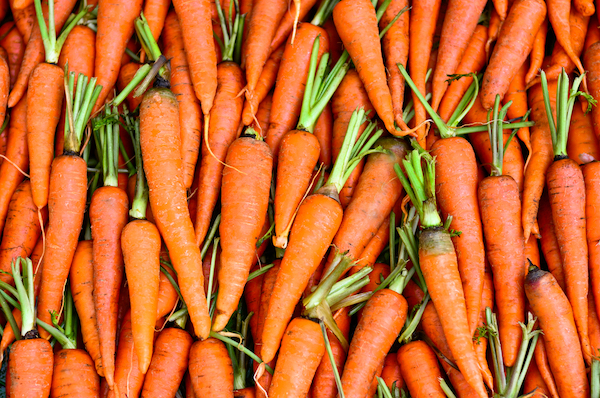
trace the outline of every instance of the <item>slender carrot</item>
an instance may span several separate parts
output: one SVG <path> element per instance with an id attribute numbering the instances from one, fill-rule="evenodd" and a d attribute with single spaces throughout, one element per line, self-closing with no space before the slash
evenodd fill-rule
<path id="1" fill-rule="evenodd" d="M 413 341 L 401 347 L 397 355 L 397 360 L 400 365 L 401 374 L 406 383 L 411 396 L 415 398 L 426 397 L 438 397 L 442 398 L 446 396 L 439 383 L 441 376 L 438 362 L 434 352 L 424 341 Z"/>
<path id="2" fill-rule="evenodd" d="M 166 18 L 170 8 L 171 2 L 167 0 L 155 0 L 151 1 L 146 1 L 144 5 L 143 12 L 148 22 L 149 27 L 155 40 L 158 40 L 164 27 L 166 23 Z M 166 44 L 164 48 L 169 48 Z"/>
<path id="3" fill-rule="evenodd" d="M 536 361 L 532 361 L 529 366 L 524 382 L 523 391 L 526 395 L 532 393 L 531 398 L 541 398 L 549 396 L 550 394 L 546 385 L 535 362 Z"/>
<path id="4" fill-rule="evenodd" d="M 531 83 L 538 73 L 543 64 L 545 53 L 546 40 L 548 29 L 548 19 L 546 18 L 536 34 L 532 50 L 530 54 L 530 61 L 529 68 L 527 72 L 525 80 L 527 85 Z"/>
<path id="5" fill-rule="evenodd" d="M 594 132 L 591 115 L 585 113 L 577 103 L 574 108 L 570 125 L 570 132 L 567 144 L 567 155 L 580 166 L 594 160 L 600 160 L 600 146 L 597 138 Z"/>
<path id="6" fill-rule="evenodd" d="M 546 192 L 541 196 L 539 208 L 538 219 L 541 237 L 540 240 L 542 250 L 548 269 L 552 274 L 563 291 L 565 291 L 565 278 L 559 246 L 557 241 L 554 229 L 554 223 L 552 219 L 552 213 L 549 200 Z"/>
<path id="7" fill-rule="evenodd" d="M 527 100 L 526 82 L 525 82 L 528 63 L 525 61 L 511 82 L 503 102 L 505 104 L 512 100 L 511 106 L 508 108 L 507 117 L 510 119 L 520 118 L 526 115 L 529 108 Z M 517 135 L 519 139 L 526 147 L 530 155 L 532 151 L 529 127 L 524 127 L 518 130 Z M 519 187 L 522 193 L 522 183 Z"/>
<path id="8" fill-rule="evenodd" d="M 586 73 L 580 59 L 575 52 L 573 47 L 570 30 L 571 1 L 562 0 L 548 0 L 548 15 L 549 21 L 556 35 L 557 42 L 561 45 L 566 53 L 577 68 L 581 74 Z M 585 79 L 584 81 L 584 88 L 585 86 Z"/>
<path id="9" fill-rule="evenodd" d="M 334 117 L 333 119 L 332 107 L 329 101 L 316 123 L 313 133 L 319 142 L 320 149 L 319 164 L 323 164 L 325 169 L 329 169 L 332 164 L 332 148 Z"/>
<path id="10" fill-rule="evenodd" d="M 494 8 L 491 12 L 488 29 L 488 36 L 485 47 L 485 51 L 488 61 L 492 52 L 493 47 L 492 46 L 497 40 L 502 26 L 505 19 L 501 19 L 499 15 Z"/>
<path id="11" fill-rule="evenodd" d="M 548 356 L 545 343 L 544 342 L 544 335 L 539 338 L 534 352 L 536 365 L 544 381 L 548 387 L 553 398 L 558 398 L 559 396 L 557 387 L 548 360 Z"/>
<path id="12" fill-rule="evenodd" d="M 588 71 L 587 75 L 589 93 L 595 98 L 599 98 L 600 92 L 600 70 L 599 66 L 600 58 L 600 44 L 597 43 L 590 46 L 585 52 L 584 61 L 585 66 Z M 600 110 L 597 106 L 592 108 L 593 125 L 596 136 L 600 138 Z"/>
<path id="13" fill-rule="evenodd" d="M 586 227 L 586 231 L 589 253 L 589 262 L 591 289 L 595 302 L 600 303 L 600 250 L 597 243 L 599 239 L 598 232 L 595 226 L 598 220 L 598 213 L 594 211 L 600 200 L 599 192 L 600 180 L 598 177 L 598 171 L 600 168 L 600 162 L 594 161 L 582 167 L 582 171 L 585 184 Z M 599 355 L 595 351 L 593 355 Z M 598 304 L 596 304 L 596 309 L 598 309 Z"/>

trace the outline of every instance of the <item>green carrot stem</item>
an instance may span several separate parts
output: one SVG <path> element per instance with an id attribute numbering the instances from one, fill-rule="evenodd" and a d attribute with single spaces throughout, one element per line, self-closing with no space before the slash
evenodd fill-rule
<path id="1" fill-rule="evenodd" d="M 331 15 L 335 6 L 340 0 L 323 0 L 320 4 L 311 22 L 312 25 L 318 26 L 322 26 L 325 22 Z"/>
<path id="2" fill-rule="evenodd" d="M 495 101 L 494 107 L 491 113 L 493 114 L 492 119 L 488 121 L 488 133 L 491 145 L 493 159 L 490 174 L 493 176 L 499 176 L 503 174 L 503 160 L 505 147 L 503 139 L 504 123 L 504 119 L 507 113 L 508 109 L 511 106 L 512 102 L 511 100 L 500 109 L 500 96 L 497 94 Z"/>
<path id="3" fill-rule="evenodd" d="M 261 268 L 250 273 L 247 279 L 247 283 L 248 282 L 257 277 L 264 274 L 270 270 L 274 265 L 272 262 L 271 264 L 265 265 L 261 267 Z"/>
<path id="4" fill-rule="evenodd" d="M 428 293 L 426 293 L 422 301 L 418 304 L 418 309 L 413 316 L 410 322 L 406 326 L 398 339 L 398 343 L 402 344 L 406 343 L 412 340 L 412 337 L 422 318 L 425 309 L 429 301 L 430 297 Z"/>
<path id="5" fill-rule="evenodd" d="M 235 347 L 239 350 L 244 352 L 248 356 L 261 365 L 263 362 L 257 355 L 246 347 L 232 339 L 228 337 L 224 336 L 217 332 L 211 331 L 210 336 L 223 342 L 226 344 L 231 345 Z M 268 372 L 272 374 L 274 373 L 273 369 L 269 365 L 265 364 L 265 367 Z"/>
<path id="6" fill-rule="evenodd" d="M 132 140 L 134 150 L 136 175 L 136 185 L 135 194 L 130 212 L 129 211 L 130 216 L 136 219 L 145 219 L 149 197 L 149 190 L 145 176 L 141 151 L 140 138 L 140 125 L 139 118 L 135 118 L 127 113 L 124 116 L 127 131 L 128 131 Z"/>
<path id="7" fill-rule="evenodd" d="M 211 298 L 213 285 L 214 273 L 216 266 L 216 257 L 217 251 L 219 244 L 220 238 L 217 237 L 214 241 L 213 243 L 213 247 L 210 268 L 209 279 L 208 284 L 207 303 L 207 307 L 210 307 Z"/>
<path id="8" fill-rule="evenodd" d="M 590 398 L 600 398 L 600 362 L 597 358 L 593 358 L 592 360 L 590 377 L 591 381 L 591 385 L 590 392 L 591 390 Z"/>
<path id="9" fill-rule="evenodd" d="M 451 388 L 443 378 L 439 378 L 438 381 L 439 379 L 440 386 L 448 398 L 457 398 Z"/>
<path id="10" fill-rule="evenodd" d="M 116 105 L 120 105 L 135 88 L 144 80 L 151 70 L 152 66 L 148 64 L 144 64 L 137 71 L 132 79 L 126 87 L 113 99 L 112 103 Z"/>
<path id="11" fill-rule="evenodd" d="M 36 316 L 35 300 L 33 278 L 33 268 L 31 260 L 28 258 L 24 259 L 20 257 L 11 263 L 11 268 L 16 289 L 18 293 L 18 300 L 21 306 L 21 314 L 22 318 L 21 335 L 23 336 L 28 332 L 34 329 Z M 23 270 L 23 275 L 21 275 L 21 267 Z M 27 286 L 23 284 L 25 279 Z M 18 327 L 12 330 L 18 330 Z"/>
<path id="12" fill-rule="evenodd" d="M 150 69 L 134 92 L 133 97 L 136 98 L 142 96 L 156 77 L 160 77 L 169 83 L 170 79 L 163 76 L 168 76 L 168 72 L 162 72 L 168 62 L 168 60 L 162 54 L 152 65 Z M 142 66 L 134 76 L 134 80 L 135 78 L 140 71 L 143 67 Z M 133 81 L 128 85 L 126 86 L 126 90 L 128 89 Z M 128 91 L 126 95 L 128 95 Z"/>
<path id="13" fill-rule="evenodd" d="M 505 391 L 507 382 L 506 379 L 506 374 L 504 364 L 502 358 L 502 351 L 499 339 L 499 331 L 496 316 L 488 306 L 486 309 L 486 321 L 489 338 L 488 339 L 492 356 L 497 389 L 500 392 Z"/>
<path id="14" fill-rule="evenodd" d="M 239 14 L 239 8 L 237 0 L 231 1 L 228 15 L 228 19 L 224 14 L 219 0 L 216 0 L 216 6 L 223 35 L 222 52 L 222 61 L 234 61 L 234 55 L 238 46 L 238 42 L 241 42 L 244 16 Z M 235 7 L 235 20 L 232 21 L 233 7 Z"/>
<path id="15" fill-rule="evenodd" d="M 13 315 L 9 305 L 5 299 L 1 294 L 0 296 L 0 305 L 4 314 L 14 333 L 16 340 L 20 340 L 21 338 L 21 333 L 14 332 L 19 330 L 19 328 Z"/>
<path id="16" fill-rule="evenodd" d="M 341 378 L 335 360 L 327 333 L 325 324 L 321 321 L 319 322 L 325 343 L 326 350 L 334 375 L 334 377 L 338 391 L 339 398 L 345 398 L 342 386 Z"/>
<path id="17" fill-rule="evenodd" d="M 68 65 L 65 65 L 64 81 L 66 109 L 65 135 L 64 150 L 72 152 L 79 153 L 81 147 L 84 131 L 90 118 L 92 109 L 96 102 L 103 86 L 96 86 L 96 78 L 89 79 L 84 74 L 79 74 L 77 80 L 77 88 L 74 92 L 75 75 L 74 72 L 68 72 Z"/>

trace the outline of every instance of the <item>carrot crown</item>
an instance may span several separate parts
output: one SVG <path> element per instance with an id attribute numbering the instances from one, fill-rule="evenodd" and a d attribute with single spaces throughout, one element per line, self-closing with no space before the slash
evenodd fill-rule
<path id="1" fill-rule="evenodd" d="M 17 306 L 20 306 L 21 315 L 22 317 L 21 336 L 25 337 L 27 334 L 35 329 L 36 312 L 34 286 L 34 278 L 32 262 L 29 258 L 24 259 L 20 257 L 11 263 L 11 269 L 15 284 L 18 302 Z M 23 271 L 23 275 L 21 275 L 21 267 Z M 18 330 L 18 328 L 14 328 L 13 330 Z"/>
<path id="2" fill-rule="evenodd" d="M 512 102 L 511 100 L 499 110 L 500 100 L 500 96 L 496 95 L 495 104 L 493 110 L 488 113 L 488 132 L 490 140 L 493 157 L 491 169 L 491 176 L 499 176 L 503 174 L 503 159 L 504 153 L 511 140 L 517 133 L 518 129 L 513 131 L 506 144 L 503 143 L 503 131 L 504 119 Z"/>
<path id="3" fill-rule="evenodd" d="M 47 28 L 41 4 L 41 0 L 34 0 L 36 14 L 45 50 L 45 59 L 47 63 L 54 64 L 58 62 L 61 49 L 69 33 L 78 23 L 81 19 L 89 11 L 85 8 L 73 17 L 69 19 L 66 25 L 57 40 L 56 33 L 54 13 L 54 0 L 48 0 L 48 26 Z"/>
<path id="4" fill-rule="evenodd" d="M 569 91 L 569 78 L 563 67 L 558 79 L 556 101 L 556 121 L 553 115 L 550 100 L 546 75 L 543 70 L 541 74 L 541 80 L 545 106 L 552 138 L 553 148 L 555 157 L 560 158 L 567 157 L 567 142 L 570 123 L 573 108 L 576 98 L 581 95 L 588 101 L 588 107 L 587 112 L 590 112 L 592 106 L 596 104 L 596 100 L 588 94 L 577 90 L 583 80 L 585 75 L 580 75 L 574 79 L 571 89 Z"/>
<path id="5" fill-rule="evenodd" d="M 437 210 L 435 190 L 435 159 L 426 151 L 416 143 L 413 139 L 412 144 L 415 149 L 409 153 L 403 161 L 404 173 L 398 164 L 394 164 L 394 169 L 418 214 L 423 228 L 442 227 L 442 221 Z M 423 159 L 425 163 L 425 167 L 423 170 L 422 163 Z"/>
<path id="6" fill-rule="evenodd" d="M 104 186 L 109 186 L 118 187 L 118 167 L 119 135 L 119 131 L 118 110 L 116 106 L 106 106 L 104 116 L 94 122 L 94 135 L 101 162 L 104 182 Z"/>
<path id="7" fill-rule="evenodd" d="M 222 55 L 222 61 L 234 61 L 239 64 L 241 59 L 241 53 L 242 35 L 245 19 L 245 14 L 241 15 L 239 13 L 238 1 L 236 0 L 230 2 L 227 15 L 224 14 L 219 0 L 216 0 L 215 3 L 217 10 L 223 35 L 223 41 L 216 35 L 214 36 L 220 46 Z M 235 6 L 235 18 L 232 17 Z"/>
<path id="8" fill-rule="evenodd" d="M 126 128 L 131 138 L 134 147 L 136 176 L 136 183 L 135 196 L 129 213 L 132 218 L 139 219 L 145 219 L 149 194 L 147 182 L 145 176 L 141 151 L 140 140 L 140 125 L 139 118 L 134 117 L 126 111 L 123 116 Z"/>
<path id="9" fill-rule="evenodd" d="M 58 314 L 54 313 L 52 315 L 52 321 L 53 325 L 50 325 L 37 318 L 37 324 L 45 330 L 60 343 L 63 349 L 77 349 L 77 328 L 78 320 L 76 312 L 74 308 L 74 304 L 70 288 L 68 286 L 65 290 L 64 309 L 64 327 L 58 326 Z"/>
<path id="10" fill-rule="evenodd" d="M 74 92 L 75 76 L 74 72 L 68 73 L 68 65 L 66 65 L 64 77 L 65 83 L 66 120 L 65 125 L 65 142 L 64 146 L 65 150 L 70 152 L 79 153 L 84 130 L 90 118 L 92 110 L 97 100 L 102 89 L 102 86 L 96 86 L 96 77 L 89 79 L 85 74 L 79 74 L 77 81 L 77 88 Z"/>
<path id="11" fill-rule="evenodd" d="M 367 121 L 365 110 L 363 108 L 354 111 L 349 122 L 348 128 L 340 152 L 325 186 L 333 186 L 338 194 L 339 193 L 352 172 L 363 157 L 371 153 L 381 152 L 385 151 L 379 147 L 372 149 L 371 148 L 382 134 L 383 130 L 378 130 L 373 133 L 376 126 L 375 122 L 369 122 L 368 126 L 361 136 L 357 139 L 358 134 L 361 124 Z"/>

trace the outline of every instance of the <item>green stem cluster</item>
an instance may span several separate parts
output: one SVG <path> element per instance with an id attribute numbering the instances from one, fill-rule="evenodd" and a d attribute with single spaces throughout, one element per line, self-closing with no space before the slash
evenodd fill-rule
<path id="1" fill-rule="evenodd" d="M 223 41 L 215 34 L 213 34 L 221 49 L 222 61 L 234 61 L 240 64 L 241 55 L 242 33 L 244 28 L 245 18 L 245 14 L 240 15 L 239 10 L 238 1 L 234 0 L 230 2 L 227 17 L 224 13 L 219 0 L 215 1 L 223 36 Z M 231 18 L 235 10 L 235 19 Z"/>
<path id="2" fill-rule="evenodd" d="M 102 89 L 102 86 L 96 85 L 96 76 L 90 79 L 85 75 L 80 73 L 77 78 L 77 85 L 75 90 L 75 72 L 68 72 L 68 66 L 66 64 L 64 77 L 66 112 L 66 116 L 64 135 L 64 148 L 65 152 L 69 152 L 80 153 L 83 134 L 91 115 L 92 110 L 97 100 Z"/>
<path id="3" fill-rule="evenodd" d="M 135 157 L 136 183 L 135 195 L 133 201 L 129 214 L 133 219 L 145 219 L 149 196 L 149 190 L 145 176 L 141 151 L 140 136 L 140 123 L 139 119 L 130 114 L 125 110 L 123 117 L 126 129 L 130 135 L 133 145 Z"/>
<path id="4" fill-rule="evenodd" d="M 99 154 L 98 157 L 101 161 L 104 186 L 118 187 L 118 164 L 119 142 L 120 138 L 119 133 L 119 115 L 117 106 L 105 106 L 104 116 L 95 121 L 94 132 L 95 140 Z"/>

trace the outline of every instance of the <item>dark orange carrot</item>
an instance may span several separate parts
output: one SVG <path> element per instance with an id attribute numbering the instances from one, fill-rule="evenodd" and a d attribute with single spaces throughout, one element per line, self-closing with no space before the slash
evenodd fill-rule
<path id="1" fill-rule="evenodd" d="M 159 288 L 156 319 L 159 319 L 169 314 L 173 310 L 179 299 L 177 292 L 170 281 L 164 274 L 164 273 L 160 271 Z M 177 282 L 177 278 L 173 270 L 172 270 L 165 266 L 165 271 L 170 274 L 173 279 Z M 163 256 L 164 251 L 161 251 L 161 259 L 165 259 Z"/>
<path id="2" fill-rule="evenodd" d="M 197 210 L 195 222 L 196 240 L 197 246 L 201 245 L 205 238 L 209 228 L 213 212 L 217 203 L 221 189 L 222 174 L 227 173 L 232 170 L 228 164 L 226 158 L 229 148 L 238 136 L 238 127 L 240 123 L 243 104 L 243 98 L 237 94 L 244 88 L 243 72 L 238 65 L 232 62 L 225 62 L 218 65 L 218 79 L 219 85 L 211 114 L 208 130 L 205 134 L 202 141 L 202 155 L 198 180 L 198 193 Z M 262 213 L 257 221 L 263 221 Z"/>
<path id="3" fill-rule="evenodd" d="M 394 384 L 398 389 L 404 389 L 406 386 L 404 380 L 401 375 L 400 366 L 398 362 L 396 353 L 390 353 L 385 357 L 384 364 L 382 371 L 381 376 L 390 390 Z"/>
<path id="4" fill-rule="evenodd" d="M 222 249 L 221 266 L 218 276 L 219 282 L 219 294 L 217 299 L 213 330 L 220 331 L 227 325 L 230 317 L 236 309 L 251 267 L 256 257 L 256 244 L 260 236 L 268 206 L 272 171 L 272 154 L 267 144 L 260 140 L 248 137 L 242 137 L 233 142 L 229 148 L 225 162 L 230 166 L 223 171 L 223 177 L 221 197 L 221 210 L 222 220 L 220 226 L 221 245 Z"/>
<path id="5" fill-rule="evenodd" d="M 156 224 L 169 250 L 169 256 L 178 275 L 178 282 L 184 299 L 186 303 L 195 332 L 200 338 L 207 338 L 210 331 L 210 322 L 204 289 L 204 282 L 200 265 L 201 259 L 187 205 L 187 197 L 183 181 L 180 151 L 181 144 L 178 105 L 175 96 L 167 89 L 159 88 L 146 91 L 140 110 L 140 138 L 145 171 L 150 191 L 149 198 Z"/>
<path id="6" fill-rule="evenodd" d="M 542 250 L 548 269 L 552 274 L 563 291 L 565 291 L 565 284 L 564 273 L 560 251 L 554 229 L 554 223 L 552 219 L 552 213 L 549 200 L 546 191 L 540 199 L 539 211 L 537 216 L 541 236 L 540 241 Z"/>
<path id="7" fill-rule="evenodd" d="M 99 378 L 94 367 L 94 363 L 90 356 L 85 350 L 79 349 L 63 349 L 55 353 L 54 358 L 54 366 L 51 396 L 76 396 L 84 398 L 91 398 L 98 397 L 100 386 Z"/>
<path id="8" fill-rule="evenodd" d="M 128 84 L 130 83 L 134 76 L 142 65 L 136 62 L 130 62 L 121 66 L 118 78 L 116 83 L 119 90 L 123 91 Z M 138 107 L 142 100 L 142 97 L 134 97 L 134 92 L 130 92 L 127 97 L 127 104 L 129 109 L 134 110 Z"/>
<path id="9" fill-rule="evenodd" d="M 587 31 L 583 49 L 583 52 L 587 51 L 587 49 L 600 40 L 600 30 L 598 26 L 598 20 L 596 16 L 591 16 L 588 25 L 588 29 Z"/>
<path id="10" fill-rule="evenodd" d="M 491 12 L 488 29 L 488 36 L 485 47 L 486 58 L 489 60 L 492 50 L 492 46 L 496 41 L 500 32 L 504 19 L 501 19 L 499 14 L 493 9 Z"/>
<path id="11" fill-rule="evenodd" d="M 534 351 L 536 365 L 544 381 L 548 387 L 553 398 L 558 398 L 559 396 L 557 388 L 548 360 L 548 356 L 546 351 L 546 347 L 544 343 L 544 337 L 540 336 Z"/>
<path id="12" fill-rule="evenodd" d="M 570 126 L 570 132 L 567 144 L 567 152 L 570 159 L 581 165 L 594 160 L 600 160 L 600 146 L 597 138 L 594 132 L 591 115 L 584 112 L 577 103 L 573 110 Z"/>
<path id="13" fill-rule="evenodd" d="M 68 62 L 68 69 L 77 75 L 81 73 L 87 76 L 94 76 L 94 65 L 96 54 L 96 33 L 90 28 L 83 25 L 77 25 L 69 34 L 62 49 L 58 64 L 63 69 Z"/>
<path id="14" fill-rule="evenodd" d="M 170 59 L 171 71 L 171 89 L 178 99 L 181 131 L 183 172 L 184 178 L 184 185 L 187 189 L 192 185 L 194 173 L 198 159 L 201 133 L 201 112 L 199 102 L 195 95 L 191 79 L 188 63 L 184 49 L 184 44 L 181 27 L 175 13 L 171 11 L 164 22 L 164 31 L 162 38 L 165 49 L 165 58 Z"/>
<path id="15" fill-rule="evenodd" d="M 8 373 L 10 373 L 10 397 L 28 396 L 45 397 L 49 396 L 52 379 L 53 357 L 52 348 L 49 342 L 40 338 L 33 338 L 16 341 L 12 347 L 8 367 Z"/>
<path id="16" fill-rule="evenodd" d="M 102 0 L 98 2 L 98 9 L 96 43 L 95 74 L 98 78 L 98 84 L 103 87 L 98 101 L 95 107 L 94 112 L 100 108 L 108 97 L 117 81 L 121 63 L 121 57 L 125 50 L 128 41 L 134 31 L 134 21 L 139 15 L 142 10 L 142 0 L 136 0 L 126 3 L 110 0 Z"/>
<path id="17" fill-rule="evenodd" d="M 335 64 L 340 58 L 344 50 L 343 44 L 336 29 L 332 18 L 329 18 L 324 22 L 322 26 L 327 32 L 329 40 L 330 46 L 330 60 L 331 64 Z"/>
<path id="18" fill-rule="evenodd" d="M 502 26 L 498 40 L 495 46 L 484 75 L 481 90 L 481 101 L 484 108 L 489 109 L 493 106 L 496 95 L 500 95 L 501 100 L 508 90 L 510 83 L 533 48 L 534 39 L 546 16 L 546 4 L 540 0 L 516 0 L 512 6 L 507 17 Z"/>
<path id="19" fill-rule="evenodd" d="M 438 397 L 442 398 L 446 396 L 440 385 L 439 381 L 441 375 L 436 355 L 430 347 L 424 341 L 413 341 L 401 347 L 397 355 L 397 360 L 400 366 L 402 376 L 412 397 Z"/>
<path id="20" fill-rule="evenodd" d="M 536 361 L 531 361 L 524 381 L 523 388 L 523 392 L 526 394 L 533 393 L 530 398 L 541 398 L 549 396 L 550 394 L 542 376 L 535 362 Z"/>
<path id="21" fill-rule="evenodd" d="M 224 398 L 233 396 L 233 369 L 231 361 L 224 343 L 214 338 L 209 338 L 203 341 L 196 341 L 191 347 L 189 354 L 189 371 L 194 391 L 197 397 L 207 397 Z"/>
<path id="22" fill-rule="evenodd" d="M 525 283 L 525 290 L 527 297 L 544 333 L 544 338 L 551 370 L 554 376 L 560 396 L 571 397 L 588 397 L 588 384 L 585 371 L 585 366 L 571 307 L 567 298 L 560 288 L 552 275 L 535 267 L 530 267 Z"/>
<path id="23" fill-rule="evenodd" d="M 522 118 L 526 114 L 529 108 L 527 100 L 526 82 L 525 82 L 528 63 L 525 61 L 511 82 L 503 102 L 505 104 L 512 100 L 511 106 L 508 109 L 507 115 L 508 119 Z M 531 155 L 532 152 L 529 127 L 525 127 L 518 130 L 517 135 L 519 139 L 525 146 Z M 523 186 L 519 183 L 520 192 L 522 192 Z M 507 169 L 507 174 L 511 175 L 508 171 Z"/>
<path id="24" fill-rule="evenodd" d="M 588 76 L 587 77 L 589 94 L 596 98 L 600 98 L 600 69 L 599 65 L 600 59 L 600 44 L 597 43 L 590 46 L 585 52 L 584 61 Z M 597 106 L 592 108 L 593 125 L 596 136 L 600 138 L 600 110 Z"/>
<path id="25" fill-rule="evenodd" d="M 548 30 L 548 19 L 546 18 L 536 34 L 532 50 L 530 54 L 530 61 L 529 68 L 526 75 L 525 80 L 528 87 L 530 83 L 537 75 L 539 70 L 542 66 L 545 54 L 546 39 Z"/>
<path id="26" fill-rule="evenodd" d="M 334 122 L 331 103 L 328 103 L 318 119 L 313 132 L 315 136 L 318 139 L 320 148 L 319 164 L 323 164 L 326 170 L 332 166 L 332 151 L 333 129 Z"/>
<path id="27" fill-rule="evenodd" d="M 364 250 L 359 256 L 357 264 L 352 271 L 357 270 L 363 267 L 373 265 L 389 241 L 390 220 L 389 217 L 384 219 L 384 220 L 371 240 L 367 244 Z"/>
<path id="28" fill-rule="evenodd" d="M 183 378 L 188 365 L 189 352 L 193 342 L 191 336 L 184 330 L 176 328 L 166 328 L 160 332 L 156 340 L 155 347 L 151 363 L 145 378 L 142 391 L 142 396 L 150 398 L 166 397 L 174 395 L 176 393 Z"/>
<path id="29" fill-rule="evenodd" d="M 23 38 L 24 42 L 27 43 L 31 35 L 31 33 L 36 22 L 35 8 L 34 3 L 24 8 L 18 8 L 14 7 L 14 1 L 10 0 L 9 3 L 13 16 L 15 23 L 19 32 Z"/>
<path id="30" fill-rule="evenodd" d="M 477 24 L 479 17 L 487 2 L 483 0 L 478 0 L 473 2 L 467 2 L 455 1 L 449 3 L 443 22 L 438 52 L 437 62 L 432 80 L 433 88 L 432 107 L 437 111 L 442 98 L 446 90 L 448 75 L 454 74 Z M 429 15 L 424 15 L 425 18 L 429 18 Z"/>

